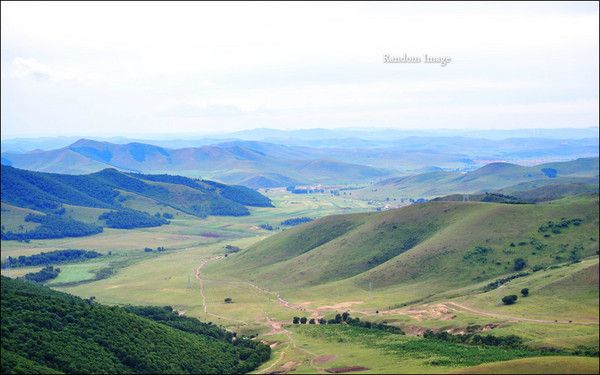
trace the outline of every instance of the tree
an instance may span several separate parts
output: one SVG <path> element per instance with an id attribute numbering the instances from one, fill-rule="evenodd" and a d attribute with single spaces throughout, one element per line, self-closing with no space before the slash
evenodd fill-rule
<path id="1" fill-rule="evenodd" d="M 522 290 L 521 288 L 521 293 L 523 297 L 527 297 L 529 293 L 529 289 L 527 288 L 523 288 Z"/>
<path id="2" fill-rule="evenodd" d="M 301 317 L 300 319 L 300 323 L 302 324 L 306 324 L 307 320 L 307 318 L 305 317 Z"/>
<path id="3" fill-rule="evenodd" d="M 299 324 L 300 322 L 300 318 L 296 316 L 294 317 L 293 318 L 293 324 Z"/>
<path id="4" fill-rule="evenodd" d="M 335 322 L 339 324 L 342 320 L 342 318 L 341 314 L 336 314 L 335 317 Z"/>
<path id="5" fill-rule="evenodd" d="M 307 322 L 310 324 L 315 324 L 316 322 L 314 318 L 312 318 Z"/>
<path id="6" fill-rule="evenodd" d="M 517 295 L 509 295 L 502 298 L 502 302 L 506 305 L 510 305 L 515 303 L 517 301 L 518 297 Z"/>
<path id="7" fill-rule="evenodd" d="M 224 303 L 229 304 L 229 303 L 233 303 L 233 302 L 232 298 L 228 297 L 224 299 Z"/>
<path id="8" fill-rule="evenodd" d="M 527 264 L 526 260 L 522 258 L 516 258 L 514 262 L 514 269 L 515 271 L 519 271 L 525 268 Z"/>
<path id="9" fill-rule="evenodd" d="M 319 324 L 326 324 L 326 320 L 323 318 L 319 318 L 318 320 Z"/>
<path id="10" fill-rule="evenodd" d="M 347 321 L 348 317 L 350 316 L 349 312 L 344 312 L 342 315 L 342 319 L 343 321 Z"/>

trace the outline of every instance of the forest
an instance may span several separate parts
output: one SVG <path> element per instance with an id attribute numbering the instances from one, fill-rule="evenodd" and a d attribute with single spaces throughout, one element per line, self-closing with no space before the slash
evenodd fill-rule
<path id="1" fill-rule="evenodd" d="M 2 373 L 32 372 L 51 373 L 238 373 L 252 370 L 270 358 L 270 347 L 246 338 L 236 338 L 221 328 L 189 318 L 180 317 L 170 308 L 142 308 L 107 306 L 96 303 L 94 298 L 84 299 L 52 290 L 29 282 L 2 277 L 1 296 Z"/>

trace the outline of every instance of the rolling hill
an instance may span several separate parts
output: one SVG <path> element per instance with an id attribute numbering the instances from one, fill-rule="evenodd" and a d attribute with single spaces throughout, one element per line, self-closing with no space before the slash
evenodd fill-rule
<path id="1" fill-rule="evenodd" d="M 229 273 L 261 284 L 283 289 L 308 287 L 343 281 L 364 289 L 369 283 L 375 288 L 426 281 L 438 285 L 433 288 L 439 292 L 451 287 L 462 287 L 518 272 L 530 272 L 557 264 L 578 260 L 598 253 L 598 194 L 588 196 L 571 197 L 540 204 L 507 204 L 472 202 L 431 202 L 378 213 L 371 213 L 329 216 L 285 231 L 264 240 L 213 267 L 221 273 Z M 516 266 L 517 259 L 523 259 L 525 266 Z"/>
<path id="2" fill-rule="evenodd" d="M 360 164 L 343 162 L 329 158 L 325 151 L 303 147 L 292 147 L 261 142 L 239 141 L 224 142 L 214 145 L 176 149 L 172 149 L 136 142 L 125 144 L 118 144 L 82 139 L 70 145 L 57 150 L 43 151 L 38 150 L 25 153 L 2 153 L 3 164 L 37 171 L 75 174 L 88 173 L 108 168 L 115 168 L 130 172 L 181 174 L 191 176 L 205 176 L 232 184 L 243 184 L 250 187 L 290 186 L 302 182 L 351 182 L 364 181 L 388 175 L 388 171 Z"/>
<path id="3" fill-rule="evenodd" d="M 10 227 L 3 227 L 3 239 L 18 239 L 27 233 L 30 238 L 54 238 L 53 233 L 60 233 L 60 227 L 74 227 L 69 236 L 79 232 L 83 235 L 98 233 L 103 225 L 115 228 L 127 228 L 162 225 L 167 223 L 168 216 L 157 211 L 147 211 L 132 207 L 168 207 L 175 211 L 200 217 L 211 215 L 234 216 L 244 216 L 250 213 L 246 206 L 267 207 L 272 206 L 269 199 L 254 190 L 240 186 L 232 186 L 206 180 L 195 180 L 187 177 L 167 175 L 148 175 L 121 172 L 114 169 L 107 169 L 87 175 L 71 175 L 34 172 L 3 165 L 1 171 L 2 209 L 2 222 L 10 223 Z M 33 228 L 18 228 L 25 223 L 39 223 Z M 23 218 L 23 223 L 13 219 L 15 215 Z M 9 232 L 18 237 L 11 238 Z M 144 204 L 135 204 L 141 200 Z M 76 211 L 82 215 L 73 215 Z"/>
<path id="4" fill-rule="evenodd" d="M 83 299 L 30 283 L 2 276 L 1 288 L 2 346 L 2 373 L 241 373 L 251 371 L 270 357 L 270 347 L 244 338 L 234 340 L 231 333 L 213 325 L 202 323 L 196 319 L 178 316 L 170 307 L 156 308 L 109 307 L 96 303 L 91 299 Z"/>
<path id="5" fill-rule="evenodd" d="M 508 163 L 491 163 L 471 172 L 464 173 L 458 172 L 438 171 L 384 180 L 370 187 L 357 192 L 357 194 L 367 196 L 375 195 L 380 197 L 385 195 L 411 197 L 424 197 L 428 198 L 450 194 L 474 194 L 494 191 L 507 188 L 513 190 L 529 190 L 527 186 L 518 187 L 518 185 L 530 183 L 536 187 L 557 182 L 570 183 L 584 182 L 597 184 L 599 173 L 599 158 L 581 158 L 574 161 L 549 163 L 529 167 Z"/>

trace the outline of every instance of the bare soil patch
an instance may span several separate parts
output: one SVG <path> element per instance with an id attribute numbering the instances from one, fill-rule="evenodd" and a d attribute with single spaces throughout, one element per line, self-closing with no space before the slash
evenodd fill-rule
<path id="1" fill-rule="evenodd" d="M 329 373 L 345 373 L 352 372 L 369 370 L 370 369 L 362 366 L 348 366 L 346 367 L 339 367 L 326 369 L 325 371 Z"/>
<path id="2" fill-rule="evenodd" d="M 336 356 L 334 355 L 324 355 L 314 358 L 313 362 L 317 364 L 321 364 L 326 363 L 332 361 L 336 359 Z"/>

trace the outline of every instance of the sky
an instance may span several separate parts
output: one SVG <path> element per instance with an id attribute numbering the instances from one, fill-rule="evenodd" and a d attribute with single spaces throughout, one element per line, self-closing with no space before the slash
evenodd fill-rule
<path id="1" fill-rule="evenodd" d="M 467 3 L 307 3 L 282 3 L 108 2 L 104 3 L 46 2 L 1 2 L 1 138 L 49 136 L 149 136 L 153 134 L 209 134 L 257 128 L 281 129 L 370 127 L 408 129 L 502 129 L 596 127 L 599 121 L 599 10 L 597 2 Z M 405 55 L 421 62 L 384 62 L 401 59 Z M 435 62 L 425 62 L 425 55 L 436 58 Z M 442 58 L 451 59 L 444 67 L 440 62 Z"/>

